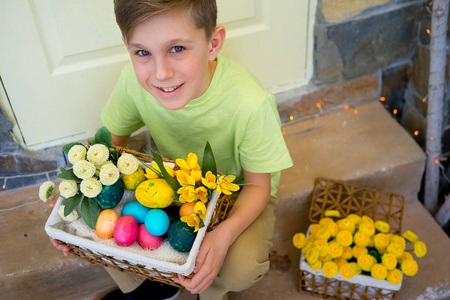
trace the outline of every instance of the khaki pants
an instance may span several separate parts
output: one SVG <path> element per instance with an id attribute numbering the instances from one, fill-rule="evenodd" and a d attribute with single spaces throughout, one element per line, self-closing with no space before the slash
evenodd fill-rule
<path id="1" fill-rule="evenodd" d="M 263 211 L 260 215 L 236 240 L 230 247 L 220 271 L 210 287 L 204 293 L 200 295 L 200 300 L 210 300 L 227 299 L 227 294 L 229 291 L 238 292 L 247 289 L 262 278 L 269 268 L 269 251 L 272 246 L 271 238 L 273 234 L 275 218 L 274 213 L 275 198 L 271 198 Z M 105 268 L 122 291 L 122 292 L 127 293 L 137 288 L 146 278 L 118 271 L 113 269 Z"/>

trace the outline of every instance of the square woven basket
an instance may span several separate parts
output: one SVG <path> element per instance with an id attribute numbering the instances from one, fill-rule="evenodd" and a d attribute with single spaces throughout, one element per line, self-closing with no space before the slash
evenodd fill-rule
<path id="1" fill-rule="evenodd" d="M 108 249 L 108 251 L 102 251 L 102 246 L 97 243 L 77 237 L 58 229 L 55 225 L 55 218 L 58 218 L 57 209 L 61 203 L 62 199 L 60 198 L 54 208 L 47 222 L 46 227 L 47 234 L 56 239 L 61 243 L 69 247 L 70 253 L 74 255 L 78 258 L 91 263 L 96 264 L 144 277 L 153 281 L 157 281 L 184 289 L 182 285 L 175 283 L 172 279 L 177 277 L 178 272 L 175 269 L 171 270 L 170 265 L 164 269 L 159 267 L 155 267 L 150 263 L 138 263 L 133 253 L 129 252 L 130 258 L 125 257 L 128 253 L 126 249 L 117 251 L 118 256 L 110 253 L 115 253 L 115 249 Z M 232 207 L 231 197 L 223 194 L 219 196 L 218 194 L 209 201 L 207 208 L 207 216 L 205 220 L 206 228 L 201 228 L 198 232 L 193 248 L 189 254 L 188 261 L 185 265 L 189 264 L 187 268 L 183 266 L 177 269 L 183 271 L 192 269 L 201 242 L 206 232 L 210 231 L 227 218 L 228 214 Z M 152 157 L 148 155 L 131 149 L 112 146 L 118 151 L 120 156 L 122 152 L 131 153 L 142 161 L 149 163 L 153 161 Z M 162 159 L 167 163 L 175 163 L 172 160 Z M 183 275 L 192 278 L 192 273 Z"/>
<path id="2" fill-rule="evenodd" d="M 374 220 L 382 220 L 389 223 L 391 227 L 390 233 L 400 234 L 403 214 L 404 196 L 363 186 L 322 178 L 316 178 L 309 215 L 309 220 L 313 223 L 318 223 L 325 215 L 325 210 L 338 210 L 343 218 L 350 214 L 365 215 L 370 217 Z M 398 291 L 402 285 L 392 285 L 384 281 L 378 281 L 368 276 L 360 276 L 360 278 L 367 277 L 360 280 L 353 278 L 348 280 L 341 278 L 329 278 L 323 275 L 319 275 L 320 270 L 316 271 L 310 269 L 306 262 L 301 259 L 300 266 L 299 292 L 307 294 L 314 295 L 329 299 L 362 299 L 385 300 L 396 299 Z"/>

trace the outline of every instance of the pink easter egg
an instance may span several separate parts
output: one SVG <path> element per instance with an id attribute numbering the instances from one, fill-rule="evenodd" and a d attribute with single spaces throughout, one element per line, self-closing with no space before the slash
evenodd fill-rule
<path id="1" fill-rule="evenodd" d="M 137 239 L 139 244 L 145 249 L 149 250 L 153 250 L 158 249 L 162 242 L 162 236 L 156 236 L 149 233 L 145 226 L 145 224 L 141 224 L 139 227 L 138 237 Z"/>
<path id="2" fill-rule="evenodd" d="M 123 215 L 117 222 L 114 228 L 114 239 L 117 244 L 121 246 L 128 246 L 132 244 L 136 241 L 138 234 L 138 225 L 136 220 L 133 216 L 129 215 Z"/>

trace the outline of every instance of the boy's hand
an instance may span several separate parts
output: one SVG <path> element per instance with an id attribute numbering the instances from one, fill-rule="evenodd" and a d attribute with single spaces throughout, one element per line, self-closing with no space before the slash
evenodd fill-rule
<path id="1" fill-rule="evenodd" d="M 70 252 L 70 248 L 68 246 L 60 244 L 58 241 L 50 237 L 49 238 L 54 247 L 63 252 L 64 256 L 68 256 Z M 58 196 L 53 196 L 53 197 L 49 203 L 49 207 L 53 208 L 55 205 L 58 199 Z"/>

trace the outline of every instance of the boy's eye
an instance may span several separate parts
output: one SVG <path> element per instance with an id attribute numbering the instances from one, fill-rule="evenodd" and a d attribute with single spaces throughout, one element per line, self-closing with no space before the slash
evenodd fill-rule
<path id="1" fill-rule="evenodd" d="M 175 46 L 171 48 L 171 52 L 176 52 L 174 53 L 178 52 L 182 52 L 180 51 L 184 50 L 184 47 L 180 46 Z"/>
<path id="2" fill-rule="evenodd" d="M 137 54 L 141 56 L 145 56 L 150 55 L 150 52 L 143 50 L 139 50 L 138 52 L 137 50 Z"/>

